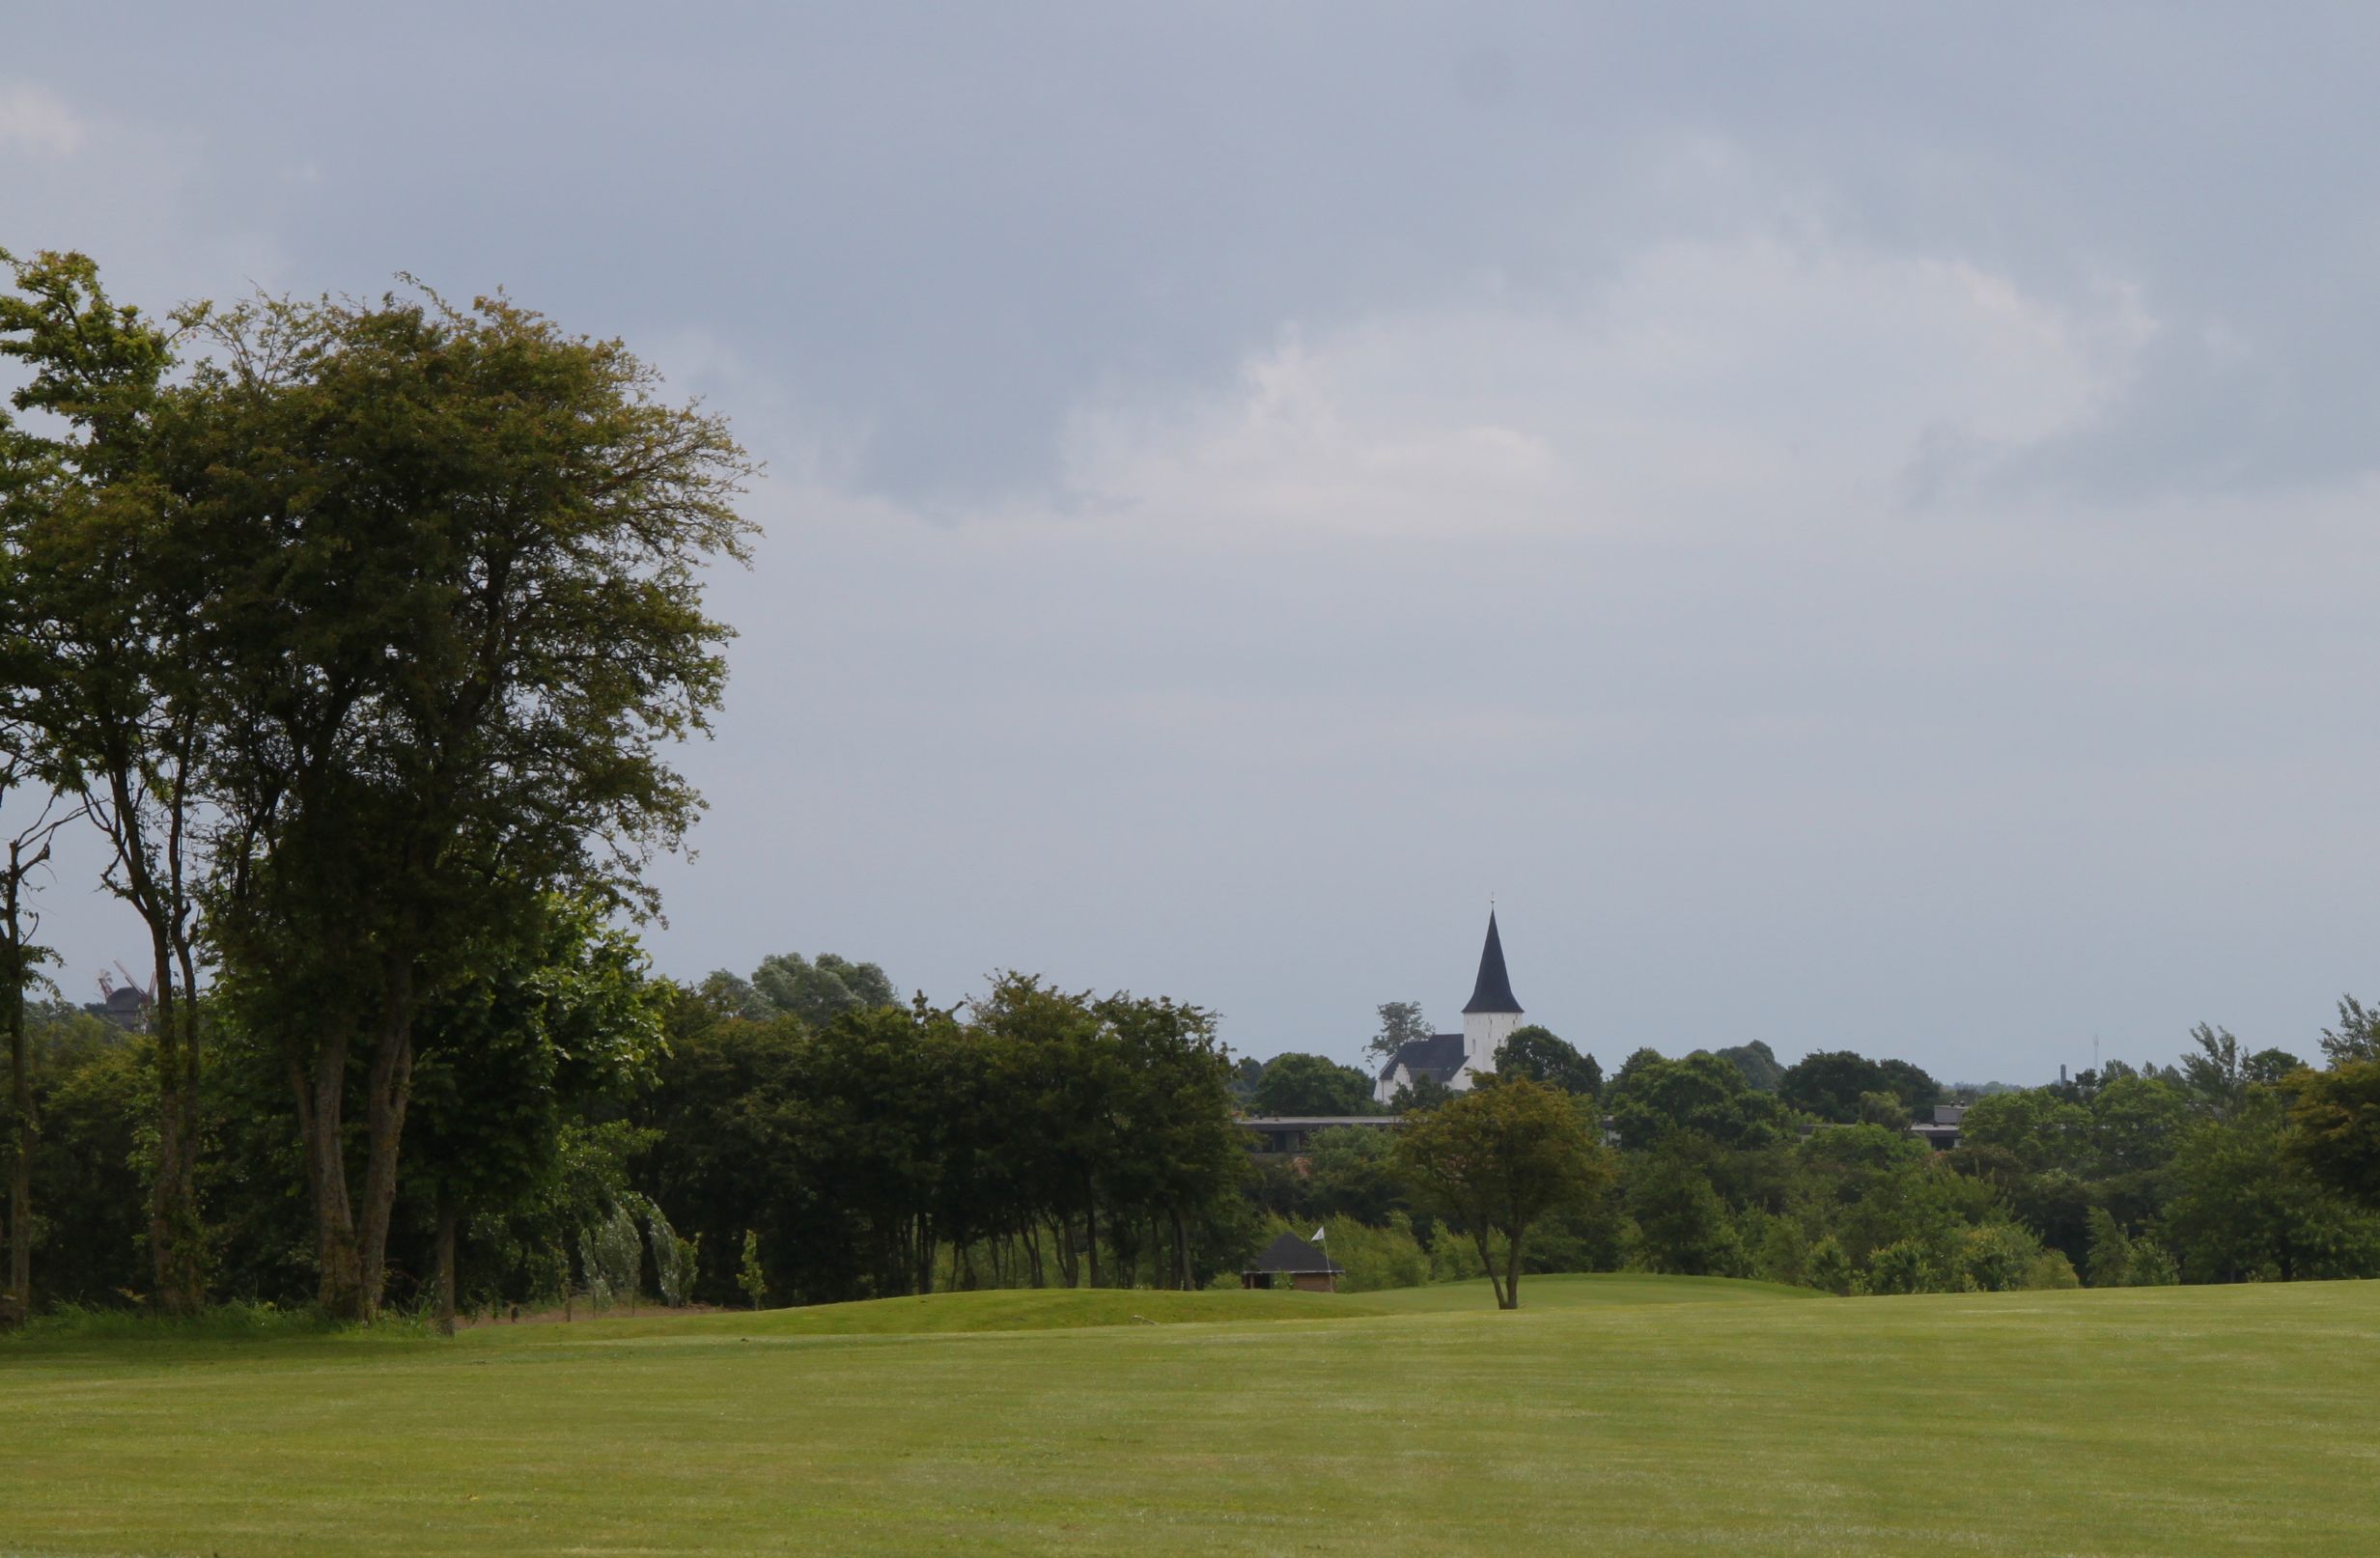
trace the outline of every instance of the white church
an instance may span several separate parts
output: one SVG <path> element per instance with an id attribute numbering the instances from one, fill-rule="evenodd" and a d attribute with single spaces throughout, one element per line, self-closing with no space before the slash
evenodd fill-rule
<path id="1" fill-rule="evenodd" d="M 1408 1042 L 1386 1063 L 1376 1081 L 1375 1096 L 1380 1102 L 1388 1103 L 1398 1089 L 1427 1076 L 1455 1091 L 1469 1090 L 1477 1075 L 1493 1071 L 1504 1041 L 1520 1026 L 1523 1011 L 1512 991 L 1493 908 L 1472 994 L 1463 1010 L 1463 1031 Z"/>

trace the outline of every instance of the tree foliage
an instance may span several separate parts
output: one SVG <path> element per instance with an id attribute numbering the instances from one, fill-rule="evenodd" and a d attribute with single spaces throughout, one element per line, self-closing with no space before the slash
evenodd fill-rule
<path id="1" fill-rule="evenodd" d="M 1377 1008 L 1380 1026 L 1367 1042 L 1366 1053 L 1384 1062 L 1392 1058 L 1405 1043 L 1427 1040 L 1435 1035 L 1418 1002 L 1387 1002 Z"/>
<path id="2" fill-rule="evenodd" d="M 2372 1058 L 2343 1058 L 2328 1072 L 2301 1071 L 2289 1077 L 2291 1134 L 2286 1144 L 2291 1161 L 2337 1193 L 2380 1211 L 2380 1055 Z M 2353 1046 L 2340 1045 L 2330 1052 L 2353 1057 Z"/>
<path id="3" fill-rule="evenodd" d="M 216 744 L 208 682 L 218 637 L 207 610 L 215 583 L 193 544 L 187 501 L 173 478 L 188 468 L 175 435 L 186 420 L 168 383 L 177 335 L 204 321 L 203 308 L 156 322 L 108 296 L 95 264 L 81 254 L 42 253 L 23 262 L 0 251 L 16 294 L 0 294 L 0 350 L 27 372 L 10 404 L 43 418 L 38 430 L 0 413 L 0 619 L 12 696 L 7 712 L 24 754 L 47 783 L 76 795 L 110 846 L 102 884 L 137 913 L 150 937 L 156 1118 L 147 1233 L 155 1300 L 170 1312 L 192 1314 L 206 1301 L 206 1248 L 198 1187 L 203 1051 L 198 1014 L 197 892 L 208 765 Z"/>
<path id="4" fill-rule="evenodd" d="M 1370 1080 L 1360 1071 L 1315 1054 L 1289 1051 L 1269 1061 L 1250 1099 L 1253 1112 L 1264 1116 L 1353 1116 L 1377 1112 Z"/>
<path id="5" fill-rule="evenodd" d="M 831 953 L 823 953 L 813 961 L 795 952 L 767 957 L 753 973 L 748 985 L 770 1013 L 793 1015 L 816 1029 L 846 1012 L 899 1004 L 897 993 L 882 967 L 872 962 L 855 962 Z"/>
<path id="6" fill-rule="evenodd" d="M 1604 1083 L 1601 1069 L 1591 1055 L 1584 1055 L 1541 1024 L 1526 1024 L 1507 1036 L 1498 1053 L 1496 1068 L 1498 1074 L 1523 1076 L 1568 1093 L 1591 1098 L 1600 1095 Z"/>
<path id="7" fill-rule="evenodd" d="M 1785 1103 L 1824 1121 L 1848 1124 L 1861 1118 L 1861 1098 L 1871 1093 L 1893 1096 L 1911 1119 L 1919 1117 L 1942 1098 L 1941 1086 L 1920 1069 L 1903 1060 L 1872 1060 L 1851 1051 L 1820 1051 L 1809 1054 L 1782 1072 L 1777 1092 Z"/>
<path id="8" fill-rule="evenodd" d="M 1416 1199 L 1468 1233 L 1490 1275 L 1499 1309 L 1516 1309 L 1524 1245 L 1530 1229 L 1554 1212 L 1581 1205 L 1610 1180 L 1612 1169 L 1570 1095 L 1524 1077 L 1490 1081 L 1413 1118 L 1398 1131 L 1393 1160 Z M 1503 1259 L 1500 1271 L 1492 1256 L 1492 1241 L 1501 1239 Z"/>
<path id="9" fill-rule="evenodd" d="M 1752 1090 L 1739 1068 L 1705 1051 L 1671 1060 L 1648 1048 L 1634 1052 L 1611 1080 L 1603 1097 L 1624 1149 L 1645 1151 L 1668 1133 L 1681 1130 L 1695 1133 L 1731 1148 L 1780 1144 L 1787 1117 L 1775 1097 Z"/>

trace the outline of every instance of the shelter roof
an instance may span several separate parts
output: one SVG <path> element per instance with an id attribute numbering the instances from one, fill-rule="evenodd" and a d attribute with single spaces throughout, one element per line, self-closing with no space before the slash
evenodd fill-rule
<path id="1" fill-rule="evenodd" d="M 1249 1273 L 1297 1274 L 1344 1274 L 1343 1269 L 1330 1262 L 1326 1253 L 1309 1241 L 1290 1232 L 1284 1232 L 1275 1238 L 1245 1270 Z"/>

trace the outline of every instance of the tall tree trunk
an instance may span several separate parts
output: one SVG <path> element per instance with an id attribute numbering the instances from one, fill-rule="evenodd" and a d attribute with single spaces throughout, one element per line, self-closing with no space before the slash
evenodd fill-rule
<path id="1" fill-rule="evenodd" d="M 458 1212 L 451 1199 L 440 1197 L 436 1212 L 435 1244 L 435 1281 L 436 1323 L 441 1335 L 452 1336 L 456 1331 L 456 1274 Z"/>
<path id="2" fill-rule="evenodd" d="M 158 1134 L 148 1223 L 155 1303 L 169 1314 L 194 1316 L 205 1306 L 204 1229 L 196 1192 L 201 1061 L 195 1004 L 195 960 L 190 948 L 190 908 L 184 894 L 183 834 L 188 804 L 189 733 L 185 732 L 167 794 L 155 800 L 167 823 L 162 840 L 150 834 L 146 775 L 120 752 L 109 757 L 106 780 L 110 818 L 103 824 L 124 876 L 118 890 L 136 909 L 151 933 L 153 960 L 151 1006 L 154 1073 L 158 1088 Z"/>
<path id="3" fill-rule="evenodd" d="M 365 1319 L 362 1268 L 344 1150 L 344 1116 L 347 1061 L 352 1023 L 335 1021 L 318 1038 L 311 1067 L 293 1058 L 290 1069 L 296 1095 L 315 1220 L 319 1303 L 327 1314 L 345 1321 Z"/>
<path id="4" fill-rule="evenodd" d="M 13 976 L 0 997 L 8 1001 L 9 1046 L 12 1069 L 12 1102 L 15 1127 L 12 1159 L 9 1225 L 10 1237 L 8 1285 L 5 1300 L 0 1302 L 0 1323 L 18 1324 L 30 1317 L 31 1216 L 30 1172 L 39 1135 L 31 1082 L 29 1045 L 24 1017 L 24 964 L 22 929 L 15 890 L 19 879 L 13 848 L 5 928 L 7 969 Z"/>
<path id="5" fill-rule="evenodd" d="M 1084 1242 L 1088 1266 L 1088 1286 L 1094 1289 L 1102 1287 L 1099 1245 L 1099 1228 L 1096 1203 L 1086 1191 L 1085 1201 Z"/>
<path id="6" fill-rule="evenodd" d="M 1507 1309 L 1518 1309 L 1517 1288 L 1522 1253 L 1522 1238 L 1525 1229 L 1517 1225 L 1508 1237 L 1507 1256 L 1501 1306 Z"/>
<path id="7" fill-rule="evenodd" d="M 198 1146 L 197 1078 L 199 1067 L 194 1002 L 177 965 L 172 940 L 163 923 L 153 925 L 154 972 L 151 1013 L 154 1044 L 154 1065 L 158 1087 L 158 1135 L 152 1190 L 149 1229 L 156 1304 L 168 1314 L 188 1317 L 200 1313 L 205 1306 L 204 1228 L 197 1203 L 195 1170 Z"/>
<path id="8" fill-rule="evenodd" d="M 1474 1225 L 1473 1240 L 1485 1270 L 1490 1279 L 1498 1309 L 1510 1308 L 1483 1222 Z"/>
<path id="9" fill-rule="evenodd" d="M 1181 1290 L 1190 1291 L 1195 1287 L 1191 1272 L 1186 1218 L 1177 1207 L 1171 1213 L 1172 1230 L 1175 1254 L 1175 1271 Z"/>
<path id="10" fill-rule="evenodd" d="M 399 1151 L 409 1097 L 412 1063 L 412 976 L 409 963 L 399 961 L 390 968 L 386 991 L 387 1002 L 369 1072 L 367 1099 L 367 1153 L 358 1242 L 363 1312 L 360 1319 L 373 1319 L 383 1296 L 386 1250 L 398 1184 Z"/>

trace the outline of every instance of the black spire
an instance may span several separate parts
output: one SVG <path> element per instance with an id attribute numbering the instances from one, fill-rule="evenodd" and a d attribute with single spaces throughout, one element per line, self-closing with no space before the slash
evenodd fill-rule
<path id="1" fill-rule="evenodd" d="M 1473 993 L 1463 1011 L 1465 1015 L 1487 1013 L 1501 1014 L 1519 1014 L 1524 1012 L 1511 988 L 1493 907 Z"/>

